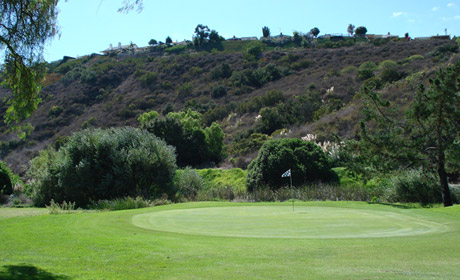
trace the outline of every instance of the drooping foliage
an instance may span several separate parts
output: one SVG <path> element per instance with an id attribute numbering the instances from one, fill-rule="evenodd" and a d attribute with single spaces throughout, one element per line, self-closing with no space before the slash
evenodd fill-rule
<path id="1" fill-rule="evenodd" d="M 79 206 L 87 206 L 90 202 L 105 199 L 111 199 L 129 196 L 133 197 L 140 196 L 148 198 L 157 198 L 165 194 L 172 196 L 174 193 L 172 181 L 176 170 L 176 160 L 173 148 L 147 131 L 128 127 L 127 128 L 95 129 L 84 130 L 71 136 L 66 143 L 57 151 L 44 151 L 36 158 L 32 160 L 29 175 L 33 180 L 32 184 L 34 200 L 37 205 L 44 205 L 52 199 L 57 202 L 68 201 L 74 202 Z"/>
<path id="2" fill-rule="evenodd" d="M 33 0 L 4 0 L 0 5 L 0 16 L 1 20 L 0 31 L 0 53 L 4 60 L 1 66 L 3 73 L 3 80 L 2 84 L 9 88 L 12 94 L 7 102 L 8 108 L 4 117 L 6 123 L 18 130 L 23 130 L 17 123 L 26 118 L 36 109 L 40 101 L 39 92 L 41 87 L 40 83 L 43 77 L 44 68 L 40 65 L 43 60 L 42 53 L 46 42 L 56 34 L 57 30 L 57 11 L 56 6 L 59 0 L 45 0 L 41 1 Z"/>
<path id="3" fill-rule="evenodd" d="M 247 187 L 250 192 L 258 188 L 268 187 L 274 190 L 278 189 L 289 184 L 289 180 L 280 176 L 285 172 L 290 169 L 294 186 L 300 186 L 308 183 L 320 181 L 337 181 L 337 176 L 331 170 L 331 165 L 329 159 L 319 146 L 312 142 L 296 139 L 284 138 L 286 139 L 270 140 L 265 142 L 259 151 L 258 156 L 248 165 Z"/>

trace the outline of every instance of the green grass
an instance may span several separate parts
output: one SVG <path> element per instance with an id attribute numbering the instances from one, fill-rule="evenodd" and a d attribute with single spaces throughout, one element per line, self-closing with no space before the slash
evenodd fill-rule
<path id="1" fill-rule="evenodd" d="M 24 279 L 15 276 L 19 273 L 29 275 L 28 279 L 274 279 L 457 279 L 460 271 L 460 206 L 443 209 L 406 208 L 356 202 L 296 202 L 294 213 L 290 203 L 240 203 L 205 202 L 170 205 L 124 211 L 93 213 L 78 212 L 74 214 L 4 217 L 8 210 L 0 208 L 0 279 Z M 34 278 L 30 275 L 46 275 L 41 278 Z"/>
<path id="2" fill-rule="evenodd" d="M 234 168 L 230 169 L 199 169 L 195 171 L 204 179 L 208 186 L 218 187 L 216 188 L 231 186 L 234 191 L 239 191 L 243 192 L 246 191 L 246 183 L 245 179 L 248 171 L 238 168 Z"/>

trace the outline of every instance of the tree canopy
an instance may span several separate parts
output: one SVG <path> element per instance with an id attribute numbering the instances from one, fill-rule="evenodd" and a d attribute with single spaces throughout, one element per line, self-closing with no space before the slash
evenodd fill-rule
<path id="1" fill-rule="evenodd" d="M 56 6 L 59 0 L 4 0 L 0 6 L 0 14 L 1 18 L 0 31 L 0 48 L 1 56 L 5 59 L 1 65 L 3 73 L 3 80 L 2 84 L 9 88 L 12 94 L 7 102 L 8 108 L 4 117 L 6 123 L 11 126 L 15 126 L 16 129 L 22 129 L 17 124 L 22 120 L 29 117 L 32 112 L 36 109 L 40 101 L 39 95 L 40 87 L 40 83 L 43 78 L 43 68 L 41 64 L 43 61 L 42 53 L 46 42 L 57 34 L 58 30 L 57 25 L 57 18 L 58 12 Z"/>

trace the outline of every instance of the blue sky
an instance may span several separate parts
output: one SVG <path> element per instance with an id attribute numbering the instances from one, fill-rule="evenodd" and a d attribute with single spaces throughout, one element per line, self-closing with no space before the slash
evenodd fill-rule
<path id="1" fill-rule="evenodd" d="M 44 56 L 47 61 L 55 61 L 66 55 L 75 57 L 99 52 L 108 48 L 110 44 L 128 44 L 132 42 L 140 46 L 146 46 L 151 38 L 162 41 L 169 35 L 174 41 L 191 40 L 196 24 L 204 24 L 217 31 L 224 38 L 250 36 L 262 36 L 262 26 L 268 26 L 273 34 L 292 34 L 293 30 L 306 33 L 313 27 L 320 28 L 320 35 L 325 34 L 346 33 L 347 26 L 351 23 L 357 26 L 365 26 L 370 34 L 393 34 L 403 36 L 407 31 L 411 37 L 417 37 L 444 34 L 446 28 L 449 35 L 460 36 L 460 0 L 404 0 L 368 1 L 348 0 L 344 1 L 334 0 L 311 1 L 289 0 L 266 0 L 262 1 L 250 0 L 231 0 L 171 1 L 144 0 L 144 10 L 139 13 L 133 11 L 128 14 L 121 14 L 116 11 L 121 6 L 122 0 L 61 0 L 59 4 L 60 13 L 58 18 L 61 34 L 46 45 Z"/>

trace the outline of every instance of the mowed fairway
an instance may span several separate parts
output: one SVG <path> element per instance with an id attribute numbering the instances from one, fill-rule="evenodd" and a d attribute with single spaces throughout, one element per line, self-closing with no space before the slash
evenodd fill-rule
<path id="1" fill-rule="evenodd" d="M 432 209 L 406 209 L 389 206 L 352 202 L 297 202 L 294 213 L 290 203 L 210 203 L 188 203 L 135 210 L 97 213 L 79 213 L 55 215 L 23 216 L 20 208 L 15 216 L 12 210 L 0 209 L 0 279 L 19 279 L 17 273 L 44 275 L 41 279 L 458 279 L 460 272 L 460 207 Z M 35 215 L 40 211 L 31 211 Z"/>

